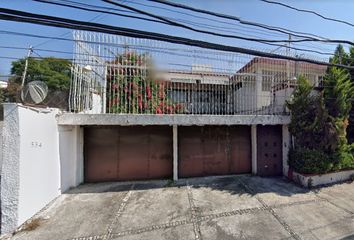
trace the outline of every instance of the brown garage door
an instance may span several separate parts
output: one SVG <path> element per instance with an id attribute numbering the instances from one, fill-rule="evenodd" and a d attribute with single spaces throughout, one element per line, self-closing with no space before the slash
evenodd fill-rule
<path id="1" fill-rule="evenodd" d="M 257 174 L 261 176 L 275 176 L 282 175 L 282 126 L 257 126 Z"/>
<path id="2" fill-rule="evenodd" d="M 188 127 L 179 127 L 178 137 L 179 151 L 179 177 L 189 177 L 215 175 L 222 175 L 242 173 L 247 173 L 251 172 L 251 150 L 250 127 L 246 126 L 192 126 Z"/>
<path id="3" fill-rule="evenodd" d="M 85 128 L 85 167 L 85 182 L 115 181 L 128 180 L 151 179 L 167 178 L 172 176 L 172 128 L 167 126 L 133 126 L 129 127 L 112 126 L 108 127 L 89 127 Z"/>

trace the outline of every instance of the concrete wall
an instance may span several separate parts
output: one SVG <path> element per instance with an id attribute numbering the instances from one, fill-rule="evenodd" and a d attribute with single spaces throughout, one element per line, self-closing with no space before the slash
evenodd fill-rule
<path id="1" fill-rule="evenodd" d="M 44 207 L 52 200 L 63 192 L 83 182 L 83 130 L 79 125 L 140 125 L 159 124 L 164 125 L 174 123 L 174 139 L 177 140 L 177 125 L 183 125 L 252 125 L 252 173 L 257 174 L 256 142 L 256 124 L 262 124 L 266 125 L 287 124 L 290 120 L 288 116 L 191 116 L 178 115 L 148 116 L 102 114 L 66 114 L 58 116 L 58 110 L 52 109 L 35 109 L 16 104 L 5 104 L 4 113 L 3 140 L 2 165 L 1 203 L 2 217 L 1 222 L 2 226 L 1 233 L 10 233 Z M 283 126 L 283 143 L 284 175 L 286 169 L 289 134 L 286 126 Z M 174 144 L 174 175 L 177 180 L 177 142 Z"/>
<path id="2" fill-rule="evenodd" d="M 322 174 L 315 175 L 315 174 L 310 175 L 297 173 L 298 172 L 292 172 L 292 179 L 293 181 L 298 183 L 304 187 L 310 188 L 313 187 L 330 184 L 346 181 L 351 179 L 354 174 L 354 170 L 346 170 L 344 171 L 336 172 L 332 173 Z"/>
<path id="3" fill-rule="evenodd" d="M 18 107 L 19 121 L 20 148 L 19 163 L 19 184 L 18 225 L 23 223 L 41 209 L 52 200 L 60 194 L 60 172 L 59 149 L 57 126 L 55 116 L 58 112 L 57 110 L 33 110 L 22 107 Z"/>
<path id="4" fill-rule="evenodd" d="M 19 119 L 19 113 L 15 105 L 6 104 L 4 108 L 3 142 L 2 160 L 1 187 L 1 233 L 8 233 L 15 229 L 18 225 L 18 216 L 19 194 L 19 176 L 20 142 Z"/>
<path id="5" fill-rule="evenodd" d="M 59 110 L 53 109 L 39 109 L 29 108 L 16 104 L 5 104 L 4 110 L 3 145 L 2 157 L 3 161 L 2 168 L 1 201 L 1 209 L 2 213 L 1 226 L 1 233 L 10 233 L 44 207 L 51 201 L 58 196 L 64 191 L 73 186 L 77 186 L 82 180 L 82 172 L 83 168 L 82 159 L 82 132 L 79 127 L 62 127 L 58 128 L 56 116 Z"/>
<path id="6" fill-rule="evenodd" d="M 64 192 L 71 188 L 76 186 L 83 182 L 83 129 L 78 126 L 59 126 L 59 154 L 60 158 L 61 180 L 61 192 Z"/>

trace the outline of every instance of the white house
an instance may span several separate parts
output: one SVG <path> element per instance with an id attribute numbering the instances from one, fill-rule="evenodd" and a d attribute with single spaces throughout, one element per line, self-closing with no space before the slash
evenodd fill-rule
<path id="1" fill-rule="evenodd" d="M 75 50 L 69 111 L 28 107 L 20 104 L 6 104 L 3 132 L 1 197 L 1 233 L 11 232 L 57 196 L 80 183 L 112 181 L 161 179 L 172 179 L 176 181 L 180 178 L 235 174 L 255 174 L 266 177 L 287 174 L 287 156 L 290 138 L 287 126 L 290 120 L 288 113 L 271 109 L 273 94 L 280 90 L 275 83 L 284 84 L 289 82 L 282 69 L 288 65 L 282 60 L 271 60 L 242 54 L 196 49 L 189 49 L 165 43 L 91 33 L 75 32 Z M 165 77 L 159 76 L 152 66 L 155 58 L 166 67 L 160 71 Z M 304 74 L 314 74 L 318 80 L 322 73 L 319 69 L 315 72 L 303 70 Z M 182 65 L 179 69 L 171 68 L 177 64 Z M 296 65 L 289 63 L 289 70 Z"/>

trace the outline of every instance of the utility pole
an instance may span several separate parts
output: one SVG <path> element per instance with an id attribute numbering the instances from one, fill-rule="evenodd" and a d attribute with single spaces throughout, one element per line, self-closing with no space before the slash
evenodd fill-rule
<path id="1" fill-rule="evenodd" d="M 291 34 L 289 34 L 288 37 L 288 44 L 286 50 L 286 55 L 289 56 L 290 56 L 290 50 L 291 38 Z"/>
<path id="2" fill-rule="evenodd" d="M 25 65 L 23 73 L 22 78 L 21 88 L 25 87 L 24 86 L 25 81 L 28 67 L 28 62 L 29 58 L 31 55 L 33 51 L 33 49 L 31 45 L 30 44 L 27 55 L 25 62 Z"/>
<path id="3" fill-rule="evenodd" d="M 287 80 L 289 81 L 291 76 L 290 75 L 290 64 L 289 60 L 286 60 L 286 66 Z M 290 35 L 289 33 L 288 44 L 286 48 L 286 54 L 289 58 L 290 56 L 290 47 L 291 37 L 291 33 Z"/>

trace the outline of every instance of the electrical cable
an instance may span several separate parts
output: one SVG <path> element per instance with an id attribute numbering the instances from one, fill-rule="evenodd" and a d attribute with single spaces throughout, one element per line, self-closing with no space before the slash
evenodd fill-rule
<path id="1" fill-rule="evenodd" d="M 278 5 L 294 10 L 299 12 L 303 12 L 312 14 L 317 16 L 323 19 L 330 21 L 332 21 L 344 24 L 349 26 L 354 27 L 354 24 L 347 21 L 342 20 L 329 17 L 323 16 L 325 15 L 320 14 L 315 11 L 303 9 L 301 9 L 285 4 L 284 3 L 267 0 L 260 0 L 260 1 L 271 4 Z"/>
<path id="2" fill-rule="evenodd" d="M 214 12 L 202 9 L 191 7 L 190 6 L 172 2 L 164 0 L 146 0 L 148 1 L 170 6 L 177 8 L 188 10 L 195 12 L 209 15 L 225 19 L 234 20 L 246 25 L 255 26 L 261 28 L 267 29 L 267 30 L 280 32 L 286 34 L 290 34 L 294 36 L 305 37 L 307 37 L 303 35 L 311 36 L 324 39 L 328 39 L 323 37 L 309 33 L 306 33 L 292 30 L 280 27 L 272 26 L 260 23 L 249 21 L 242 20 L 241 18 L 221 13 Z"/>
<path id="3" fill-rule="evenodd" d="M 352 69 L 353 67 L 340 64 L 335 64 L 309 59 L 299 58 L 287 56 L 271 53 L 267 53 L 256 50 L 252 50 L 233 46 L 219 44 L 197 40 L 185 38 L 163 34 L 120 27 L 95 23 L 89 23 L 82 21 L 37 14 L 14 10 L 0 8 L 0 12 L 4 12 L 8 14 L 0 14 L 0 19 L 11 21 L 33 23 L 42 25 L 59 27 L 99 32 L 119 35 L 138 38 L 142 38 L 154 40 L 158 40 L 173 43 L 205 48 L 223 51 L 235 52 L 248 54 L 256 56 L 274 58 L 297 61 L 302 61 L 322 65 L 342 67 Z"/>
<path id="4" fill-rule="evenodd" d="M 277 43 L 281 43 L 290 42 L 287 40 L 283 40 L 265 39 L 253 38 L 238 36 L 234 35 L 217 33 L 209 31 L 197 29 L 184 24 L 183 24 L 173 21 L 161 16 L 149 13 L 145 11 L 134 8 L 123 4 L 117 3 L 111 1 L 103 0 L 104 2 L 108 3 L 124 8 L 128 9 L 147 16 L 152 17 L 159 20 L 156 20 L 150 19 L 147 21 L 152 21 L 178 27 L 184 28 L 193 31 L 201 33 L 206 34 L 223 37 L 231 38 L 249 41 L 260 42 Z M 34 0 L 32 1 L 40 2 L 57 5 L 62 5 L 64 4 L 43 0 Z M 77 7 L 71 6 L 74 8 L 79 8 Z M 298 40 L 294 40 L 292 41 L 296 41 Z M 138 18 L 140 17 L 135 17 Z M 146 20 L 148 19 L 143 19 Z"/>
<path id="5" fill-rule="evenodd" d="M 160 21 L 162 20 L 157 20 L 141 17 L 132 16 L 130 15 L 118 14 L 106 11 L 95 10 L 84 7 L 78 7 L 66 4 L 60 3 L 49 2 L 44 0 L 32 0 L 35 1 L 46 3 L 63 6 L 89 11 L 99 12 L 126 17 L 132 18 L 154 22 L 171 25 L 174 26 L 174 24 L 168 22 Z M 307 49 L 288 46 L 287 48 L 300 51 L 310 52 L 323 55 L 332 55 L 332 53 L 325 52 L 325 53 L 313 50 Z M 255 41 L 262 44 L 271 45 L 269 46 L 285 47 L 285 46 L 277 44 L 266 42 L 262 42 L 264 41 L 261 39 L 254 39 L 251 41 Z M 208 34 L 212 34 L 215 35 L 220 36 L 220 34 L 213 32 L 209 32 L 208 30 Z M 240 38 L 233 35 L 226 35 L 227 36 L 225 37 Z M 189 21 L 185 21 L 190 24 L 196 25 L 197 24 Z M 281 42 L 287 41 L 289 40 L 284 40 Z M 265 41 L 270 41 L 268 40 L 263 40 Z M 168 19 L 172 19 L 170 18 L 165 18 Z M 196 31 L 200 32 L 199 30 Z M 94 5 L 89 5 L 92 6 Z"/>
<path id="6" fill-rule="evenodd" d="M 192 28 L 185 25 L 183 25 L 183 26 L 193 30 L 194 31 L 220 36 L 235 38 L 246 40 L 248 40 L 255 41 L 259 43 L 264 44 L 275 46 L 281 46 L 283 45 L 269 43 L 268 41 L 277 42 L 289 42 L 289 40 L 270 40 L 246 38 L 230 35 L 220 34 L 213 32 L 198 30 Z M 332 55 L 332 53 L 323 53 L 318 51 L 307 49 L 302 48 L 288 47 L 289 48 L 295 50 L 310 52 L 319 54 L 324 55 Z M 139 19 L 161 23 L 167 24 L 170 25 L 174 25 L 170 22 L 161 22 L 163 21 L 149 19 L 138 17 L 138 18 Z M 44 0 L 33 0 L 36 1 L 43 2 L 58 5 L 71 7 L 76 8 L 75 6 L 72 6 L 65 4 L 58 3 L 48 2 Z M 114 13 L 106 12 L 106 13 L 115 15 Z M 89 9 L 88 11 L 97 11 L 95 10 Z M 85 10 L 88 8 L 78 8 L 81 9 Z M 128 16 L 130 17 L 137 18 L 136 16 Z M 294 42 L 296 41 L 292 41 L 290 42 Z M 164 18 L 167 19 L 169 18 Z"/>

